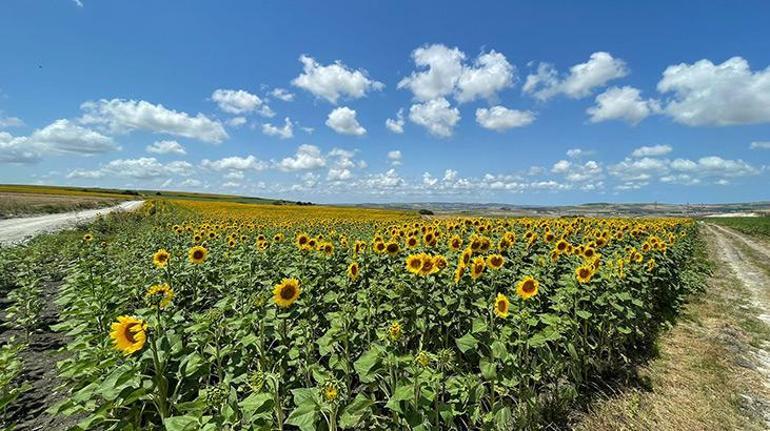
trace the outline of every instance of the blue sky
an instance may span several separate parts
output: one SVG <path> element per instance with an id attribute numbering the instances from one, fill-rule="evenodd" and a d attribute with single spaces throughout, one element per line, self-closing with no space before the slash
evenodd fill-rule
<path id="1" fill-rule="evenodd" d="M 528 204 L 567 204 L 598 201 L 725 202 L 770 200 L 770 29 L 766 24 L 770 4 L 756 1 L 566 2 L 415 2 L 282 2 L 5 0 L 0 10 L 0 183 L 32 183 L 220 192 L 327 202 L 465 201 Z"/>

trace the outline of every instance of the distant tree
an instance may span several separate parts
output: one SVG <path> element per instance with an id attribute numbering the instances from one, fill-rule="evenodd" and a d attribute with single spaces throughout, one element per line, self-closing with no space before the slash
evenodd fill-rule
<path id="1" fill-rule="evenodd" d="M 417 212 L 421 215 L 434 215 L 434 212 L 428 209 L 421 209 Z"/>

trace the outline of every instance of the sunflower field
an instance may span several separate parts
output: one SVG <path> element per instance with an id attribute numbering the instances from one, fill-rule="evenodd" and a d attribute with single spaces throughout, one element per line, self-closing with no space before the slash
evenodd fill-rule
<path id="1" fill-rule="evenodd" d="M 61 313 L 55 329 L 68 337 L 67 356 L 57 367 L 69 396 L 52 409 L 56 414 L 78 417 L 78 429 L 141 430 L 326 430 L 351 429 L 392 430 L 537 429 L 560 421 L 594 382 L 621 373 L 647 354 L 659 330 L 674 316 L 687 295 L 699 289 L 694 261 L 697 225 L 686 219 L 510 218 L 424 217 L 393 211 L 322 207 L 298 207 L 186 201 L 145 202 L 139 221 L 108 230 L 109 220 L 100 220 L 58 251 L 67 269 L 56 300 Z"/>

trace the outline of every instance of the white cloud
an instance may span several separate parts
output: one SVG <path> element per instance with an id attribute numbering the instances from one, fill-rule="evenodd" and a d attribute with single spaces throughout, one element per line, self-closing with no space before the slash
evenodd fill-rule
<path id="1" fill-rule="evenodd" d="M 289 117 L 285 117 L 283 127 L 275 126 L 269 123 L 262 124 L 262 130 L 263 134 L 271 136 L 276 136 L 282 139 L 288 139 L 293 137 L 293 124 Z"/>
<path id="2" fill-rule="evenodd" d="M 715 64 L 705 58 L 691 65 L 684 63 L 667 67 L 657 86 L 658 91 L 662 93 L 673 93 L 664 110 L 674 121 L 690 126 L 717 126 L 764 123 L 770 122 L 770 68 L 756 72 L 751 70 L 747 61 L 740 57 L 733 57 L 721 64 Z"/>
<path id="3" fill-rule="evenodd" d="M 95 179 L 107 176 L 114 177 L 123 177 L 144 180 L 164 178 L 174 175 L 187 176 L 192 174 L 193 170 L 193 166 L 189 163 L 185 161 L 175 161 L 165 164 L 158 162 L 154 157 L 143 157 L 135 159 L 119 159 L 111 161 L 101 167 L 97 170 L 91 171 L 76 169 L 68 174 L 67 178 L 74 178 Z"/>
<path id="4" fill-rule="evenodd" d="M 282 159 L 277 165 L 278 168 L 283 171 L 293 171 L 317 169 L 326 165 L 326 160 L 318 147 L 312 145 L 304 144 L 299 146 L 295 156 Z"/>
<path id="5" fill-rule="evenodd" d="M 670 153 L 674 149 L 668 145 L 656 145 L 654 146 L 643 146 L 635 149 L 632 153 L 632 157 L 640 158 L 641 157 L 649 157 L 662 156 Z"/>
<path id="6" fill-rule="evenodd" d="M 208 159 L 203 159 L 200 165 L 204 168 L 216 171 L 239 171 L 252 170 L 259 171 L 267 169 L 270 166 L 265 162 L 258 159 L 252 155 L 246 157 L 232 156 L 213 161 Z"/>
<path id="7" fill-rule="evenodd" d="M 565 173 L 570 169 L 571 165 L 570 161 L 564 160 L 560 160 L 554 164 L 551 170 L 551 172 L 556 173 Z"/>
<path id="8" fill-rule="evenodd" d="M 569 158 L 573 158 L 573 159 L 582 157 L 583 156 L 594 154 L 594 151 L 591 151 L 583 149 L 577 148 L 572 148 L 574 149 L 569 149 L 566 153 L 566 154 Z"/>
<path id="9" fill-rule="evenodd" d="M 223 175 L 224 180 L 225 179 L 232 180 L 241 180 L 245 178 L 244 172 L 239 170 L 235 170 L 237 171 L 231 171 Z"/>
<path id="10" fill-rule="evenodd" d="M 540 63 L 535 74 L 529 74 L 523 87 L 523 91 L 539 100 L 544 101 L 560 94 L 576 99 L 588 96 L 596 88 L 605 86 L 609 81 L 626 76 L 629 72 L 624 61 L 613 57 L 608 52 L 594 52 L 587 62 L 574 65 L 570 69 L 569 74 L 560 78 L 558 73 L 552 65 L 545 63 Z"/>
<path id="11" fill-rule="evenodd" d="M 185 155 L 186 151 L 183 146 L 176 141 L 170 140 L 160 140 L 162 141 L 157 141 L 150 145 L 146 147 L 146 151 L 150 153 L 161 154 L 174 154 Z"/>
<path id="12" fill-rule="evenodd" d="M 693 160 L 680 158 L 673 160 L 645 157 L 633 159 L 627 158 L 621 162 L 609 167 L 609 172 L 623 182 L 615 189 L 624 190 L 637 189 L 647 185 L 656 178 L 665 183 L 688 185 L 697 185 L 705 182 L 725 184 L 728 179 L 756 175 L 762 171 L 741 160 L 730 160 L 715 156 L 708 156 Z"/>
<path id="13" fill-rule="evenodd" d="M 770 149 L 770 141 L 755 141 L 750 144 L 750 149 Z"/>
<path id="14" fill-rule="evenodd" d="M 500 132 L 517 127 L 523 127 L 532 123 L 535 119 L 535 114 L 529 111 L 513 110 L 499 105 L 488 108 L 480 108 L 476 110 L 476 120 L 482 127 Z"/>
<path id="15" fill-rule="evenodd" d="M 390 161 L 391 165 L 395 166 L 399 166 L 401 163 L 402 158 L 402 154 L 400 150 L 393 150 L 388 152 L 387 156 Z"/>
<path id="16" fill-rule="evenodd" d="M 386 119 L 385 123 L 387 128 L 392 132 L 397 134 L 401 134 L 404 132 L 403 127 L 405 124 L 403 109 L 402 107 L 397 113 L 395 120 L 390 118 Z"/>
<path id="17" fill-rule="evenodd" d="M 229 137 L 220 121 L 212 120 L 200 113 L 193 117 L 189 114 L 168 109 L 159 104 L 155 105 L 143 100 L 137 101 L 133 100 L 115 99 L 110 100 L 100 99 L 102 100 L 85 102 L 80 107 L 86 112 L 80 120 L 84 124 L 101 125 L 116 133 L 140 130 L 161 133 L 190 138 L 212 143 L 220 143 Z"/>
<path id="18" fill-rule="evenodd" d="M 212 93 L 211 98 L 223 112 L 236 115 L 241 115 L 249 113 L 257 112 L 261 115 L 271 118 L 274 114 L 270 108 L 258 96 L 244 90 L 218 89 Z"/>
<path id="19" fill-rule="evenodd" d="M 356 111 L 346 107 L 340 107 L 335 109 L 329 114 L 325 124 L 336 132 L 340 134 L 360 136 L 366 134 L 366 129 L 360 125 L 356 118 Z"/>
<path id="20" fill-rule="evenodd" d="M 516 77 L 516 70 L 507 60 L 504 55 L 493 50 L 487 53 L 482 53 L 474 60 L 473 64 L 462 64 L 467 56 L 456 47 L 450 48 L 441 44 L 421 46 L 412 52 L 412 57 L 418 70 L 412 72 L 410 76 L 403 78 L 398 84 L 398 88 L 407 88 L 412 91 L 416 99 L 423 102 L 452 95 L 460 103 L 468 102 L 480 98 L 491 100 L 495 99 L 498 92 L 513 85 Z"/>
<path id="21" fill-rule="evenodd" d="M 658 101 L 652 99 L 648 100 L 642 99 L 639 89 L 627 86 L 622 87 L 613 87 L 608 89 L 595 98 L 596 105 L 588 108 L 587 112 L 590 116 L 590 121 L 594 123 L 612 120 L 623 120 L 633 125 L 637 124 L 651 114 L 656 113 L 660 111 L 660 105 Z"/>
<path id="22" fill-rule="evenodd" d="M 241 116 L 237 116 L 227 120 L 227 124 L 232 127 L 239 127 L 247 123 L 247 119 L 245 117 Z"/>
<path id="23" fill-rule="evenodd" d="M 414 123 L 425 127 L 432 135 L 440 137 L 450 137 L 455 126 L 461 119 L 459 110 L 450 106 L 449 102 L 444 98 L 439 98 L 428 101 L 424 103 L 411 105 L 410 109 L 409 118 Z"/>
<path id="24" fill-rule="evenodd" d="M 91 155 L 109 152 L 121 149 L 113 139 L 98 132 L 75 124 L 65 119 L 59 119 L 41 129 L 36 130 L 28 136 L 16 137 L 6 132 L 0 132 L 0 162 L 7 163 L 31 163 L 39 160 L 46 155 L 59 155 L 68 154 Z"/>
<path id="25" fill-rule="evenodd" d="M 306 90 L 317 97 L 325 99 L 335 105 L 340 97 L 359 98 L 364 97 L 369 90 L 380 90 L 385 87 L 382 83 L 368 78 L 366 71 L 362 69 L 354 70 L 350 69 L 340 61 L 324 66 L 320 64 L 313 58 L 303 54 L 299 59 L 303 66 L 303 73 L 292 81 L 292 85 Z"/>
<path id="26" fill-rule="evenodd" d="M 2 129 L 14 127 L 20 127 L 24 126 L 24 123 L 20 118 L 16 117 L 0 117 L 0 129 Z"/>
<path id="27" fill-rule="evenodd" d="M 276 98 L 285 102 L 292 102 L 294 99 L 294 94 L 285 89 L 281 88 L 274 88 L 270 93 L 271 96 Z"/>

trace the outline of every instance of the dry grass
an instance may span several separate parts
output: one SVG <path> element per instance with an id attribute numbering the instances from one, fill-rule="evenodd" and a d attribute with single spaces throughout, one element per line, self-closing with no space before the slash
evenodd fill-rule
<path id="1" fill-rule="evenodd" d="M 119 198 L 97 196 L 54 194 L 23 193 L 15 192 L 4 192 L 0 191 L 0 219 L 24 216 L 38 214 L 45 214 L 90 209 L 98 208 L 115 205 L 124 200 L 126 198 L 117 199 Z"/>
<path id="2" fill-rule="evenodd" d="M 708 290 L 688 304 L 679 323 L 660 337 L 659 356 L 640 371 L 641 379 L 649 381 L 649 389 L 628 389 L 598 402 L 576 422 L 574 429 L 587 431 L 620 430 L 698 431 L 703 430 L 746 430 L 765 429 L 761 414 L 767 407 L 761 400 L 769 396 L 761 380 L 761 375 L 746 361 L 752 346 L 760 339 L 768 339 L 767 328 L 754 317 L 756 313 L 748 313 L 750 293 L 744 290 L 727 267 L 717 267 L 709 283 Z M 709 238 L 709 248 L 713 250 L 713 242 Z"/>

